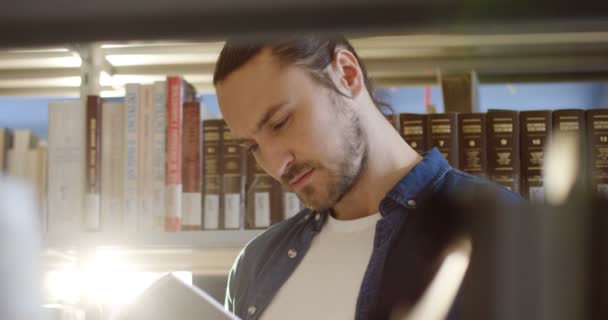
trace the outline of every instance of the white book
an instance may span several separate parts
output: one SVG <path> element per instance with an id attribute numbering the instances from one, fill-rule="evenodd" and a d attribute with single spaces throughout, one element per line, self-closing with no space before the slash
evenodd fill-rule
<path id="1" fill-rule="evenodd" d="M 7 175 L 17 178 L 24 179 L 26 178 L 26 168 L 27 150 L 24 151 L 22 150 L 9 149 L 7 153 L 7 160 L 8 164 L 7 169 Z"/>
<path id="2" fill-rule="evenodd" d="M 43 233 L 48 231 L 47 227 L 48 223 L 48 197 L 47 199 L 48 191 L 48 142 L 39 142 L 37 149 L 39 154 L 40 164 L 40 170 L 39 172 L 40 176 L 39 180 L 40 210 L 40 217 L 41 229 Z"/>
<path id="3" fill-rule="evenodd" d="M 221 304 L 208 294 L 202 290 L 186 283 L 171 274 L 167 274 L 158 280 L 137 297 L 134 302 L 126 307 L 116 318 L 118 320 L 164 320 L 168 319 L 191 320 L 238 320 L 239 318 L 225 310 Z"/>
<path id="4" fill-rule="evenodd" d="M 119 232 L 122 226 L 122 222 L 124 201 L 124 165 L 125 161 L 124 157 L 125 151 L 124 144 L 125 104 L 121 102 L 116 102 L 112 103 L 104 102 L 102 106 L 102 148 L 101 173 L 102 177 L 101 194 L 101 227 L 104 232 Z"/>
<path id="5" fill-rule="evenodd" d="M 137 231 L 138 206 L 138 137 L 138 123 L 137 119 L 139 102 L 139 84 L 127 84 L 125 87 L 126 92 L 125 99 L 125 133 L 124 137 L 125 141 L 124 146 L 125 150 L 124 193 L 124 206 L 123 213 L 122 230 L 126 232 L 133 232 Z"/>
<path id="6" fill-rule="evenodd" d="M 38 140 L 37 136 L 30 130 L 26 129 L 20 129 L 14 131 L 13 138 L 13 143 L 12 150 L 24 151 L 36 147 Z"/>
<path id="7" fill-rule="evenodd" d="M 138 148 L 137 153 L 138 179 L 138 231 L 144 231 L 159 230 L 154 226 L 158 224 L 156 220 L 153 196 L 154 166 L 154 116 L 153 85 L 140 85 L 139 89 L 138 108 Z"/>
<path id="8" fill-rule="evenodd" d="M 153 212 L 153 219 L 154 223 L 151 228 L 155 231 L 164 231 L 165 207 L 166 152 L 166 129 L 167 87 L 165 81 L 154 82 L 153 97 L 153 103 L 154 107 L 153 112 L 154 131 L 153 136 L 153 180 L 151 184 L 152 188 Z"/>
<path id="9" fill-rule="evenodd" d="M 48 229 L 50 233 L 77 232 L 81 230 L 85 180 L 85 106 L 79 99 L 74 101 L 50 102 L 49 107 L 48 183 L 49 187 L 48 194 Z"/>

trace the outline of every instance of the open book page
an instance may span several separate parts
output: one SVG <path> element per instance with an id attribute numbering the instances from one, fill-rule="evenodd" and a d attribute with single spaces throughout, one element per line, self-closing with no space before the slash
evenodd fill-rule
<path id="1" fill-rule="evenodd" d="M 198 320 L 202 319 L 211 320 L 238 320 L 239 318 L 226 311 L 223 306 L 208 294 L 200 289 L 185 283 L 170 273 L 161 278 L 146 290 L 130 305 L 114 318 L 120 320 L 164 320 L 168 319 L 191 320 Z"/>

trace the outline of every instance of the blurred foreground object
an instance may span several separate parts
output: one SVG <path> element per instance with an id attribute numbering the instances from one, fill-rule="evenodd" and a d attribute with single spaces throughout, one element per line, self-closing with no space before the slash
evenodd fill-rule
<path id="1" fill-rule="evenodd" d="M 34 195 L 25 183 L 0 175 L 0 319 L 7 320 L 35 320 L 40 319 L 40 289 L 39 263 L 40 247 L 39 230 L 37 221 Z"/>
<path id="2" fill-rule="evenodd" d="M 556 135 L 547 151 L 545 165 L 547 205 L 524 205 L 518 210 L 497 207 L 492 210 L 484 210 L 490 205 L 481 203 L 466 211 L 460 211 L 472 235 L 473 249 L 469 270 L 463 285 L 461 319 L 608 319 L 608 208 L 608 200 L 599 197 L 588 179 L 588 153 L 575 135 Z"/>

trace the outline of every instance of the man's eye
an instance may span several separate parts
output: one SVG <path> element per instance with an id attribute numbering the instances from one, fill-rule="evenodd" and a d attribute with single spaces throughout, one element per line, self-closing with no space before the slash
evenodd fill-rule
<path id="1" fill-rule="evenodd" d="M 277 123 L 276 122 L 273 126 L 273 130 L 276 130 L 274 131 L 281 129 L 287 122 L 289 118 L 289 116 L 287 116 L 285 117 Z"/>

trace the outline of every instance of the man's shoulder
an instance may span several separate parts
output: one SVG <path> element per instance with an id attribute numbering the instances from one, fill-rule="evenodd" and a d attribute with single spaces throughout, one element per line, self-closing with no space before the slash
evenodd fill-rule
<path id="1" fill-rule="evenodd" d="M 522 201 L 523 199 L 520 195 L 501 185 L 484 178 L 469 174 L 460 170 L 453 168 L 451 168 L 446 175 L 445 178 L 444 188 L 451 192 L 463 193 L 468 192 L 476 192 L 480 190 L 489 191 L 495 193 L 497 197 L 508 203 L 516 203 Z"/>

